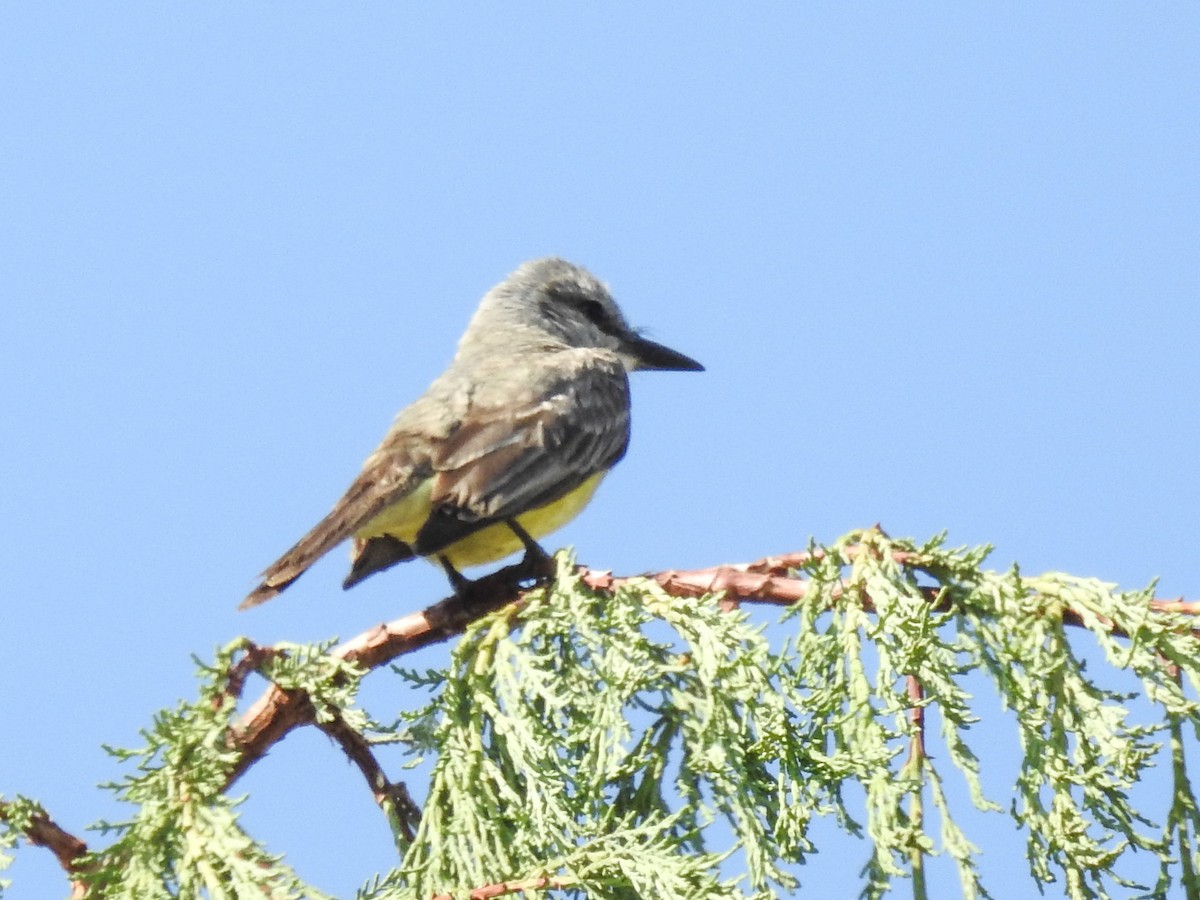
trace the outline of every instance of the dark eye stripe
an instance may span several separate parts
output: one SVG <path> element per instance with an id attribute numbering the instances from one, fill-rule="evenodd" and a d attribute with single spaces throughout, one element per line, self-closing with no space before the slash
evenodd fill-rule
<path id="1" fill-rule="evenodd" d="M 610 322 L 607 311 L 601 303 L 593 299 L 584 299 L 580 304 L 580 309 L 584 316 L 596 326 L 606 330 L 610 326 Z"/>

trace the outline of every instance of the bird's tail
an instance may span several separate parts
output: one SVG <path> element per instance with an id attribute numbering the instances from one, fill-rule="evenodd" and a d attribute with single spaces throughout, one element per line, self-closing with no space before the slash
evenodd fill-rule
<path id="1" fill-rule="evenodd" d="M 288 587 L 329 550 L 351 536 L 364 520 L 364 494 L 370 485 L 364 483 L 357 492 L 353 487 L 335 506 L 333 510 L 291 548 L 261 574 L 261 582 L 238 606 L 243 610 L 262 604 L 272 599 Z"/>
<path id="2" fill-rule="evenodd" d="M 318 559 L 320 554 L 301 554 L 298 545 L 262 572 L 262 581 L 239 605 L 239 610 L 244 610 L 264 603 L 274 598 L 291 584 Z"/>

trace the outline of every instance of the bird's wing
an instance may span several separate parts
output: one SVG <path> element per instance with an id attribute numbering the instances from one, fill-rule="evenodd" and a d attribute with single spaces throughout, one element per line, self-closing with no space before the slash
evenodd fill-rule
<path id="1" fill-rule="evenodd" d="M 607 470 L 624 455 L 629 439 L 629 395 L 627 378 L 618 361 L 605 360 L 573 370 L 522 405 L 498 405 L 491 409 L 473 408 L 458 430 L 434 451 L 430 517 L 416 537 L 414 548 L 419 555 L 432 555 L 483 527 L 541 507 L 563 496 L 594 475 Z"/>
<path id="2" fill-rule="evenodd" d="M 628 381 L 617 360 L 594 360 L 567 373 L 523 403 L 514 403 L 508 391 L 499 391 L 490 402 L 471 403 L 461 391 L 454 395 L 468 406 L 451 413 L 444 398 L 428 399 L 426 408 L 419 402 L 405 412 L 332 511 L 262 574 L 261 584 L 240 604 L 243 610 L 276 597 L 330 549 L 355 534 L 375 517 L 433 476 L 430 516 L 409 548 L 396 541 L 374 547 L 378 553 L 365 555 L 374 539 L 363 540 L 347 585 L 412 555 L 431 555 L 487 525 L 535 509 L 566 494 L 593 475 L 608 469 L 624 455 L 629 435 Z"/>
<path id="3" fill-rule="evenodd" d="M 427 464 L 420 464 L 407 452 L 403 441 L 397 441 L 391 433 L 377 452 L 368 459 L 363 470 L 330 512 L 289 550 L 262 573 L 262 583 L 240 604 L 239 609 L 252 607 L 272 599 L 293 582 L 330 549 L 349 537 L 388 506 L 408 493 L 431 474 Z"/>

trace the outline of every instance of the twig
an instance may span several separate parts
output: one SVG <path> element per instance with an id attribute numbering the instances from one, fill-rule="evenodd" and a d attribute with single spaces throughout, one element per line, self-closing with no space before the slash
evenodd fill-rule
<path id="1" fill-rule="evenodd" d="M 339 745 L 347 757 L 359 770 L 367 782 L 377 804 L 386 812 L 405 843 L 410 844 L 415 840 L 415 827 L 419 824 L 420 812 L 403 782 L 393 783 L 386 777 L 382 767 L 365 738 L 347 724 L 340 715 L 334 715 L 330 720 L 316 722 L 317 727 Z"/>
<path id="2" fill-rule="evenodd" d="M 242 648 L 243 655 L 229 671 L 224 692 L 214 699 L 214 708 L 218 708 L 225 698 L 239 698 L 244 690 L 245 683 L 249 676 L 260 669 L 268 661 L 278 654 L 277 650 L 271 646 L 263 647 L 245 638 Z"/>
<path id="3" fill-rule="evenodd" d="M 924 781 L 920 776 L 924 769 L 926 761 L 925 732 L 925 694 L 922 684 L 915 675 L 909 674 L 906 678 L 907 695 L 911 705 L 909 716 L 914 728 L 910 741 L 909 754 L 905 769 L 911 767 L 916 770 L 915 787 L 909 797 L 910 803 L 909 815 L 911 826 L 919 832 L 924 832 L 924 809 L 922 793 Z M 919 845 L 913 844 L 909 853 L 912 876 L 914 900 L 926 900 L 928 893 L 924 863 L 926 854 Z"/>
<path id="4" fill-rule="evenodd" d="M 911 674 L 906 677 L 907 696 L 912 705 L 909 711 L 909 717 L 915 728 L 915 732 L 910 743 L 910 760 L 922 760 L 926 759 L 925 734 L 925 696 L 923 687 L 917 677 Z"/>

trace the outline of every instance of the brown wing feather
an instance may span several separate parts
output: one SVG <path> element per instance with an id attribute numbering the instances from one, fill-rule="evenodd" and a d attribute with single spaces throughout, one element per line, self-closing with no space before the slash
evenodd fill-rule
<path id="1" fill-rule="evenodd" d="M 627 377 L 617 358 L 589 353 L 574 366 L 560 369 L 563 375 L 523 403 L 516 402 L 504 382 L 516 383 L 527 392 L 533 387 L 515 371 L 476 373 L 478 387 L 463 391 L 461 379 L 440 378 L 428 393 L 399 415 L 395 426 L 330 513 L 262 574 L 262 583 L 244 599 L 241 608 L 253 607 L 278 595 L 329 550 L 349 538 L 383 510 L 433 474 L 432 513 L 413 545 L 364 542 L 356 550 L 356 562 L 346 582 L 352 585 L 373 572 L 415 555 L 429 555 L 488 525 L 544 505 L 570 492 L 591 476 L 612 466 L 624 455 L 629 435 L 629 398 Z"/>
<path id="2" fill-rule="evenodd" d="M 414 546 L 418 555 L 432 555 L 477 530 L 548 504 L 570 492 L 596 473 L 606 471 L 624 455 L 629 439 L 629 399 L 627 379 L 619 364 L 588 367 L 551 386 L 538 401 L 519 410 L 499 409 L 489 415 L 475 414 L 438 449 L 432 462 L 435 471 L 430 518 L 418 533 Z"/>

